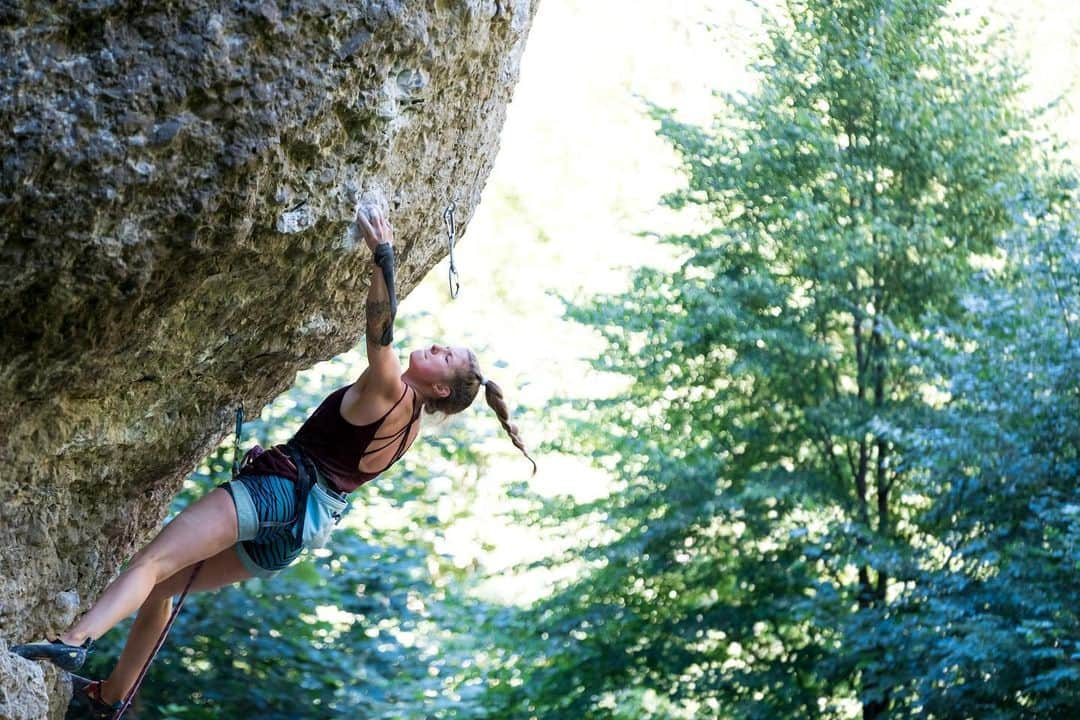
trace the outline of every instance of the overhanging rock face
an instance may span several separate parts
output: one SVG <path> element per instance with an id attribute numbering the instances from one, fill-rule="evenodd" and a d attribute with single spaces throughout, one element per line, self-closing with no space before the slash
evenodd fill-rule
<path id="1" fill-rule="evenodd" d="M 371 255 L 350 226 L 360 196 L 382 203 L 396 228 L 399 296 L 405 296 L 446 251 L 441 212 L 454 201 L 459 228 L 466 227 L 491 167 L 523 47 L 538 0 L 305 0 L 153 3 L 137 0 L 29 1 L 0 4 L 0 613 L 0 717 L 44 717 L 42 675 L 2 646 L 59 631 L 93 600 L 123 560 L 155 530 L 183 477 L 228 431 L 233 406 L 258 408 L 289 385 L 296 371 L 354 346 L 361 334 Z"/>

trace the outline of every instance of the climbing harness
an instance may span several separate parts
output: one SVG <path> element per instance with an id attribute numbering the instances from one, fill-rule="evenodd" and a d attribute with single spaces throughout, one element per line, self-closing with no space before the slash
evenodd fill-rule
<path id="1" fill-rule="evenodd" d="M 443 218 L 447 233 L 447 238 L 449 249 L 449 271 L 448 275 L 449 287 L 451 299 L 455 299 L 459 293 L 460 289 L 460 285 L 458 273 L 455 262 L 454 249 L 456 230 L 454 215 L 456 205 L 452 200 L 450 204 L 443 213 Z"/>
<path id="2" fill-rule="evenodd" d="M 296 485 L 296 510 L 293 518 L 283 525 L 292 525 L 294 538 L 305 548 L 314 549 L 325 546 L 337 524 L 341 521 L 348 507 L 348 503 L 345 496 L 324 488 L 325 479 L 321 484 L 319 470 L 293 439 L 283 446 L 283 452 L 288 456 L 297 470 L 298 479 Z"/>
<path id="3" fill-rule="evenodd" d="M 165 640 L 181 610 L 192 586 L 205 561 L 200 561 L 195 565 L 183 591 L 180 595 L 167 622 L 132 686 L 124 696 L 122 703 L 113 716 L 111 720 L 120 720 L 128 709 L 140 687 L 150 666 L 163 645 Z M 232 475 L 235 480 L 240 471 L 240 444 L 244 414 L 242 404 L 236 410 L 236 418 Z"/>

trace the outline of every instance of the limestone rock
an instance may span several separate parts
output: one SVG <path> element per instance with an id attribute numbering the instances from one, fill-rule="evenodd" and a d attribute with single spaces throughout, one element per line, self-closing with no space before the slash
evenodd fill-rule
<path id="1" fill-rule="evenodd" d="M 9 644 L 57 632 L 102 589 L 124 559 L 157 528 L 182 479 L 226 434 L 237 402 L 254 411 L 290 384 L 296 371 L 350 348 L 361 337 L 370 259 L 350 223 L 363 193 L 385 204 L 396 229 L 400 298 L 446 253 L 441 211 L 454 201 L 460 230 L 465 230 L 490 170 L 525 40 L 538 0 L 258 0 L 149 3 L 133 0 L 15 0 L 0 3 L 0 641 Z M 40 704 L 41 678 L 16 681 L 22 661 L 0 650 L 0 679 L 12 718 Z"/>

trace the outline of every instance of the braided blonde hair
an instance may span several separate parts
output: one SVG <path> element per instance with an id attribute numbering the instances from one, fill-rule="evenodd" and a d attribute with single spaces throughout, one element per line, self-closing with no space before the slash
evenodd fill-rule
<path id="1" fill-rule="evenodd" d="M 475 354 L 470 350 L 468 354 L 468 368 L 455 375 L 450 382 L 450 394 L 446 397 L 427 401 L 425 407 L 429 413 L 441 412 L 447 415 L 455 414 L 469 407 L 475 399 L 481 385 L 485 387 L 485 400 L 495 413 L 500 423 L 514 444 L 530 462 L 533 467 L 533 475 L 537 470 L 537 465 L 528 453 L 515 424 L 510 422 L 508 409 L 501 389 L 496 383 L 483 377 Z"/>

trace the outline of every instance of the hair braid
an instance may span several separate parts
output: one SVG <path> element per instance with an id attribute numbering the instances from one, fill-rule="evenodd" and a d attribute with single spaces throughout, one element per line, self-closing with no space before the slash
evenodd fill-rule
<path id="1" fill-rule="evenodd" d="M 508 410 L 500 387 L 491 380 L 482 380 L 485 390 L 485 398 L 488 405 L 495 411 L 500 423 L 514 444 L 532 464 L 534 475 L 537 470 L 537 465 L 527 452 L 524 444 L 519 435 L 517 426 L 510 422 Z"/>
<path id="2" fill-rule="evenodd" d="M 510 422 L 508 409 L 501 388 L 490 380 L 484 380 L 475 353 L 468 351 L 468 367 L 458 374 L 450 384 L 451 392 L 447 397 L 430 400 L 424 404 L 429 413 L 440 412 L 451 415 L 464 410 L 474 401 L 481 384 L 485 389 L 485 398 L 487 403 L 495 412 L 500 423 L 514 444 L 532 464 L 534 476 L 537 471 L 537 465 L 528 453 L 519 435 L 517 426 Z"/>

